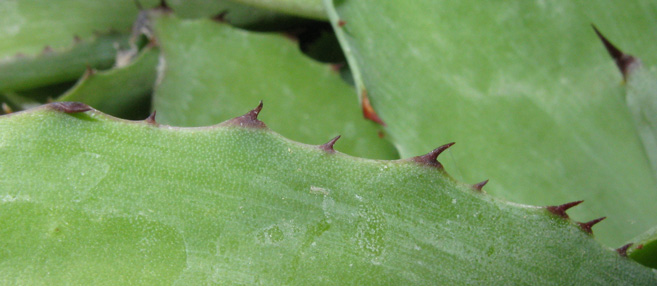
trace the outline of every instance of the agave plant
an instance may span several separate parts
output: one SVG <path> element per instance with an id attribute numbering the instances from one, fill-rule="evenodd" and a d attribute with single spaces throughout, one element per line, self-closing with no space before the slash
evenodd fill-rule
<path id="1" fill-rule="evenodd" d="M 385 2 L 347 0 L 131 1 L 0 1 L 0 96 L 5 114 L 0 119 L 0 282 L 7 285 L 98 284 L 187 285 L 225 284 L 318 285 L 372 284 L 417 285 L 441 284 L 654 285 L 657 281 L 657 220 L 656 59 L 651 48 L 657 40 L 657 6 L 651 1 L 578 3 L 441 1 Z"/>

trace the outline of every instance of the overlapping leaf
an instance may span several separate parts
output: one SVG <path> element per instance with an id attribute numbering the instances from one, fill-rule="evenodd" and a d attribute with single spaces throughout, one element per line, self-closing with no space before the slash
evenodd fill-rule
<path id="1" fill-rule="evenodd" d="M 177 126 L 202 126 L 214 124 L 235 116 L 263 99 L 270 112 L 263 116 L 270 126 L 289 138 L 303 142 L 320 144 L 340 134 L 345 139 L 337 145 L 337 149 L 350 154 L 370 158 L 392 159 L 398 157 L 392 145 L 380 138 L 378 126 L 363 119 L 356 101 L 353 97 L 353 88 L 340 79 L 339 74 L 328 65 L 316 62 L 304 56 L 293 42 L 281 35 L 269 34 L 259 34 L 236 29 L 228 25 L 208 20 L 180 20 L 173 15 L 159 14 L 152 19 L 157 42 L 161 45 L 162 59 L 159 79 L 154 97 L 154 105 L 161 122 Z"/>
<path id="2" fill-rule="evenodd" d="M 649 37 L 657 28 L 655 4 L 649 1 L 626 2 L 600 1 L 593 3 L 508 1 L 501 3 L 422 1 L 411 4 L 403 2 L 327 1 L 332 21 L 350 61 L 361 96 L 368 95 L 372 105 L 387 126 L 387 130 L 402 156 L 415 155 L 440 142 L 457 141 L 460 147 L 449 154 L 446 165 L 456 176 L 472 182 L 490 178 L 489 193 L 518 202 L 544 204 L 583 199 L 588 202 L 573 213 L 575 217 L 586 220 L 605 215 L 609 217 L 601 226 L 597 238 L 607 244 L 618 246 L 657 223 L 657 217 L 648 215 L 655 209 L 657 183 L 625 102 L 621 77 L 591 27 L 592 22 L 630 53 L 649 63 L 655 62 L 654 40 Z"/>

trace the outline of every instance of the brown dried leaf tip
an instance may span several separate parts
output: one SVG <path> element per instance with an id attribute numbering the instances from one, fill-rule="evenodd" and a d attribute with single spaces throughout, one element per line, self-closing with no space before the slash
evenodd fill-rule
<path id="1" fill-rule="evenodd" d="M 261 121 L 257 119 L 258 115 L 263 107 L 263 103 L 264 102 L 260 101 L 259 105 L 254 109 L 239 117 L 234 118 L 229 120 L 224 123 L 226 125 L 230 125 L 243 127 L 254 128 L 266 128 L 266 125 Z"/>
<path id="2" fill-rule="evenodd" d="M 578 223 L 581 229 L 585 232 L 589 234 L 592 234 L 592 227 L 596 224 L 605 219 L 607 218 L 605 217 L 600 217 L 602 218 L 595 219 L 591 221 L 583 223 Z"/>
<path id="3" fill-rule="evenodd" d="M 616 250 L 619 254 L 619 255 L 623 257 L 627 257 L 627 252 L 629 248 L 633 245 L 633 243 L 629 243 L 627 244 L 622 246 L 616 249 Z"/>
<path id="4" fill-rule="evenodd" d="M 411 160 L 416 162 L 422 164 L 434 167 L 441 169 L 443 169 L 443 167 L 441 163 L 437 161 L 437 157 L 443 152 L 450 147 L 456 143 L 452 142 L 441 146 L 426 154 L 421 156 L 413 157 Z"/>
<path id="5" fill-rule="evenodd" d="M 381 125 L 386 126 L 386 125 L 378 115 L 375 111 L 373 107 L 371 105 L 367 94 L 367 90 L 363 89 L 361 92 L 361 101 L 363 114 L 365 118 L 373 121 Z"/>
<path id="6" fill-rule="evenodd" d="M 480 192 L 483 192 L 483 188 L 489 181 L 488 179 L 479 183 L 472 185 L 472 187 L 475 191 L 476 190 Z"/>
<path id="7" fill-rule="evenodd" d="M 156 111 L 154 110 L 144 121 L 149 124 L 156 125 L 157 125 L 156 119 Z"/>
<path id="8" fill-rule="evenodd" d="M 322 145 L 317 146 L 328 153 L 335 153 L 334 146 L 338 139 L 340 139 L 341 135 L 339 135 L 335 137 L 328 142 Z"/>
<path id="9" fill-rule="evenodd" d="M 83 103 L 79 102 L 55 102 L 57 103 L 52 103 L 49 105 L 51 108 L 61 112 L 68 113 L 75 113 L 84 112 L 88 111 L 92 109 L 91 107 Z"/>
<path id="10" fill-rule="evenodd" d="M 576 201 L 556 206 L 550 206 L 546 207 L 547 210 L 552 213 L 565 219 L 568 219 L 569 217 L 566 212 L 567 210 L 580 204 L 584 201 L 582 200 L 578 201 Z"/>
<path id="11" fill-rule="evenodd" d="M 595 25 L 592 25 L 593 28 L 598 37 L 603 43 L 610 56 L 613 58 L 620 71 L 622 74 L 624 80 L 627 80 L 629 73 L 641 62 L 636 58 L 631 55 L 626 54 L 619 49 L 615 46 L 605 37 L 602 34 Z"/>

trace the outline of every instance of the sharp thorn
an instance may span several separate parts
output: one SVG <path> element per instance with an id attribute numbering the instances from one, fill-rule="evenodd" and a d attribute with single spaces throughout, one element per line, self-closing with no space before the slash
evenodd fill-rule
<path id="1" fill-rule="evenodd" d="M 487 179 L 483 181 L 473 185 L 472 187 L 473 189 L 478 191 L 481 192 L 483 191 L 483 187 L 490 181 Z"/>
<path id="2" fill-rule="evenodd" d="M 607 218 L 605 217 L 600 217 L 602 218 L 595 219 L 591 221 L 583 223 L 578 223 L 581 229 L 585 232 L 589 234 L 592 234 L 592 227 L 596 224 L 605 219 Z"/>
<path id="3" fill-rule="evenodd" d="M 76 113 L 88 111 L 92 109 L 91 107 L 83 103 L 79 102 L 58 102 L 54 103 L 51 103 L 50 106 L 51 108 L 61 112 L 68 113 Z"/>
<path id="4" fill-rule="evenodd" d="M 258 116 L 263 107 L 263 103 L 261 100 L 257 107 L 243 115 L 229 120 L 221 124 L 228 125 L 255 128 L 265 128 L 266 126 L 262 121 L 258 120 Z"/>
<path id="5" fill-rule="evenodd" d="M 156 110 L 154 110 L 145 120 L 146 123 L 150 124 L 157 125 L 156 118 Z"/>
<path id="6" fill-rule="evenodd" d="M 624 80 L 626 80 L 634 65 L 639 63 L 639 60 L 632 56 L 623 52 L 614 45 L 598 30 L 596 26 L 592 24 L 593 29 L 598 37 L 602 42 L 606 49 L 609 54 L 615 62 L 620 71 L 622 75 Z"/>
<path id="7" fill-rule="evenodd" d="M 627 250 L 634 244 L 632 243 L 628 243 L 616 249 L 616 250 L 619 254 L 619 255 L 623 257 L 627 257 Z"/>
<path id="8" fill-rule="evenodd" d="M 82 77 L 84 79 L 85 79 L 95 74 L 96 72 L 96 70 L 91 67 L 92 66 L 87 65 L 84 73 Z"/>
<path id="9" fill-rule="evenodd" d="M 547 206 L 546 209 L 550 212 L 556 215 L 566 219 L 570 217 L 566 213 L 567 210 L 580 204 L 584 201 L 582 200 L 579 201 L 576 201 L 555 206 Z"/>
<path id="10" fill-rule="evenodd" d="M 441 163 L 437 161 L 438 156 L 443 152 L 450 147 L 456 143 L 452 142 L 447 144 L 443 145 L 424 155 L 418 156 L 411 159 L 412 160 L 418 163 L 440 168 L 442 169 L 443 167 Z"/>
<path id="11" fill-rule="evenodd" d="M 211 19 L 217 22 L 226 23 L 227 23 L 227 19 L 226 17 L 228 13 L 228 10 L 225 10 L 212 17 Z"/>
<path id="12" fill-rule="evenodd" d="M 333 153 L 335 152 L 334 145 L 341 136 L 342 135 L 338 135 L 326 143 L 322 145 L 319 145 L 319 148 L 329 153 Z"/>

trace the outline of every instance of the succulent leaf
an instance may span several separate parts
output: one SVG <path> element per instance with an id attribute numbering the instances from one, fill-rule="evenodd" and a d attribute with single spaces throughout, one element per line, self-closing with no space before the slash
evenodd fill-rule
<path id="1" fill-rule="evenodd" d="M 617 285 L 655 285 L 657 273 L 600 245 L 573 223 L 541 208 L 506 203 L 476 192 L 439 171 L 409 160 L 381 161 L 361 159 L 290 141 L 266 128 L 245 128 L 230 124 L 196 128 L 181 128 L 115 119 L 79 103 L 56 103 L 36 109 L 0 117 L 0 180 L 0 241 L 6 254 L 0 256 L 0 282 L 18 284 L 42 283 L 53 284 L 153 283 L 218 284 L 365 284 L 428 285 L 450 283 L 501 284 L 535 284 L 547 281 L 556 284 Z"/>
<path id="2" fill-rule="evenodd" d="M 337 149 L 342 152 L 368 158 L 390 159 L 398 158 L 395 148 L 387 141 L 378 136 L 379 126 L 363 119 L 357 102 L 353 96 L 353 88 L 341 80 L 340 75 L 328 65 L 318 63 L 304 56 L 293 42 L 280 35 L 249 32 L 207 19 L 191 20 L 182 20 L 173 15 L 154 14 L 152 18 L 155 35 L 162 52 L 160 73 L 154 96 L 154 107 L 158 112 L 158 122 L 178 126 L 202 126 L 214 124 L 238 115 L 243 110 L 251 108 L 253 103 L 262 100 L 267 104 L 269 112 L 263 116 L 268 125 L 291 139 L 316 144 L 324 143 L 329 138 L 342 134 L 343 138 Z"/>
<path id="3" fill-rule="evenodd" d="M 541 2 L 513 1 L 485 4 L 475 1 L 417 1 L 410 5 L 404 2 L 339 1 L 325 0 L 330 18 L 350 64 L 361 101 L 368 99 L 375 112 L 386 125 L 387 136 L 398 148 L 402 157 L 420 154 L 438 142 L 456 141 L 461 145 L 443 162 L 447 170 L 462 181 L 476 181 L 483 177 L 492 179 L 486 191 L 492 195 L 516 202 L 538 205 L 556 205 L 582 199 L 588 202 L 573 210 L 571 216 L 579 220 L 605 215 L 610 218 L 598 226 L 597 238 L 607 245 L 618 245 L 657 224 L 657 216 L 644 215 L 654 211 L 657 194 L 657 182 L 625 101 L 621 76 L 591 27 L 594 22 L 606 36 L 643 62 L 655 62 L 654 39 L 646 36 L 657 32 L 657 17 L 653 1 L 617 2 L 612 1 L 547 3 Z"/>

